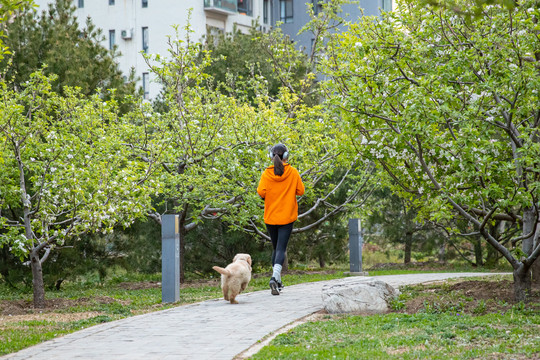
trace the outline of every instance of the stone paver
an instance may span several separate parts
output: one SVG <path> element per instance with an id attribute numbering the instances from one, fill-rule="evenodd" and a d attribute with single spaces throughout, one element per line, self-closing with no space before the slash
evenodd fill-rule
<path id="1" fill-rule="evenodd" d="M 163 360 L 196 359 L 229 360 L 254 344 L 267 335 L 292 322 L 322 309 L 321 291 L 323 286 L 337 280 L 331 280 L 286 287 L 280 296 L 272 296 L 269 290 L 243 294 L 237 298 L 240 304 L 232 305 L 223 300 L 211 300 L 195 304 L 187 305 L 98 325 L 5 356 L 0 359 L 57 359 L 128 359 Z M 382 280 L 395 287 L 452 278 L 491 275 L 496 274 L 466 273 L 427 273 L 423 274 L 376 276 L 368 278 Z M 348 277 L 346 281 L 361 281 L 367 277 Z"/>

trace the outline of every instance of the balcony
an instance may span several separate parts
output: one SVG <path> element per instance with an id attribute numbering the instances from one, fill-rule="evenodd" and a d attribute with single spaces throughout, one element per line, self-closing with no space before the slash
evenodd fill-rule
<path id="1" fill-rule="evenodd" d="M 238 7 L 237 9 L 238 13 L 245 15 L 252 16 L 253 14 L 252 4 L 252 0 L 238 0 L 237 5 L 238 3 Z"/>
<path id="2" fill-rule="evenodd" d="M 237 0 L 204 0 L 204 11 L 211 12 L 222 15 L 230 15 L 237 14 Z"/>

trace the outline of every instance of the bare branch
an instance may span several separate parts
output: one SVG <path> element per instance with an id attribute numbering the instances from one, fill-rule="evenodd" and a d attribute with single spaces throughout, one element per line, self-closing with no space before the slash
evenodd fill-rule
<path id="1" fill-rule="evenodd" d="M 162 219 L 161 214 L 160 214 L 156 212 L 148 212 L 146 215 L 153 220 L 158 224 L 161 226 L 162 224 Z"/>

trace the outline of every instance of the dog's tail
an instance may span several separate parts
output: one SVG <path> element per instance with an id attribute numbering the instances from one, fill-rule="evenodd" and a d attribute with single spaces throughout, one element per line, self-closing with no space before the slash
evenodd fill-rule
<path id="1" fill-rule="evenodd" d="M 231 272 L 227 269 L 216 266 L 213 266 L 213 269 L 218 272 L 222 274 L 222 275 L 231 276 Z"/>

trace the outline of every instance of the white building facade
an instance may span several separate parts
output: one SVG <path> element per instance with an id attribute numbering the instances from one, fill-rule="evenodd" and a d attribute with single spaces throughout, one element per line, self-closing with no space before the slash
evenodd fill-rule
<path id="1" fill-rule="evenodd" d="M 270 20 L 267 15 L 270 11 L 268 0 L 73 0 L 79 22 L 82 27 L 89 16 L 94 24 L 102 30 L 105 37 L 103 46 L 111 49 L 115 45 L 120 55 L 117 59 L 121 70 L 127 76 L 133 68 L 147 100 L 157 96 L 161 89 L 160 84 L 156 83 L 141 53 L 168 55 L 167 37 L 176 35 L 173 26 L 178 26 L 181 38 L 186 34 L 183 29 L 188 23 L 188 15 L 191 10 L 191 17 L 189 21 L 193 31 L 192 40 L 198 41 L 207 33 L 207 29 L 216 32 L 231 32 L 235 26 L 242 31 L 248 31 L 255 21 L 259 22 L 262 30 L 267 30 L 270 26 Z M 34 0 L 40 11 L 44 9 L 55 0 Z M 265 16 L 268 24 L 262 24 Z"/>

